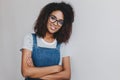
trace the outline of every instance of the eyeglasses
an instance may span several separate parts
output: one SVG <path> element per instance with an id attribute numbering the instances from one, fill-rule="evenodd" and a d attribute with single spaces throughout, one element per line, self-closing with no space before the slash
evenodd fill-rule
<path id="1" fill-rule="evenodd" d="M 56 16 L 52 15 L 49 16 L 49 21 L 53 23 L 55 23 L 57 21 L 57 25 L 60 26 L 62 26 L 64 22 L 64 20 L 59 19 L 61 20 L 57 20 L 57 19 Z"/>

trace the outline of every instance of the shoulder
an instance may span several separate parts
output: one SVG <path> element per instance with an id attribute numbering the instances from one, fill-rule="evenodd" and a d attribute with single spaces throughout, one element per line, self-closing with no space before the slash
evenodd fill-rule
<path id="1" fill-rule="evenodd" d="M 68 45 L 64 43 L 63 43 L 59 44 L 61 45 L 61 48 L 64 48 Z"/>
<path id="2" fill-rule="evenodd" d="M 32 33 L 28 33 L 24 36 L 23 43 L 23 47 L 21 47 L 27 49 L 32 50 L 33 42 Z"/>
<path id="3" fill-rule="evenodd" d="M 24 39 L 32 39 L 32 33 L 27 33 L 24 37 Z"/>
<path id="4" fill-rule="evenodd" d="M 25 33 L 24 40 L 33 40 L 33 34 L 36 34 L 34 33 L 27 33 L 26 35 Z"/>
<path id="5" fill-rule="evenodd" d="M 69 51 L 69 43 L 64 44 L 66 43 L 62 43 L 61 46 L 60 50 L 61 52 L 62 57 L 72 56 L 71 55 L 71 53 Z"/>

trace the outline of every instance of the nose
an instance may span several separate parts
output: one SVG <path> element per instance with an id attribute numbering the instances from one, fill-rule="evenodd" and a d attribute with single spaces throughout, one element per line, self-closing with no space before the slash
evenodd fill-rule
<path id="1" fill-rule="evenodd" d="M 54 25 L 58 26 L 56 25 L 58 24 L 57 21 L 56 22 L 55 20 Z"/>

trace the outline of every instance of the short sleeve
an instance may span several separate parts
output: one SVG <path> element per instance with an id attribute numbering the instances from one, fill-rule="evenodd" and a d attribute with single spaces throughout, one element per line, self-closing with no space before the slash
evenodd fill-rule
<path id="1" fill-rule="evenodd" d="M 32 51 L 33 41 L 32 34 L 28 33 L 30 34 L 25 35 L 23 41 L 23 45 L 22 49 L 27 49 L 31 51 Z"/>
<path id="2" fill-rule="evenodd" d="M 70 55 L 70 53 L 67 53 L 67 47 L 68 45 L 64 43 L 62 43 L 61 46 L 60 50 L 62 58 L 63 57 L 71 56 Z"/>

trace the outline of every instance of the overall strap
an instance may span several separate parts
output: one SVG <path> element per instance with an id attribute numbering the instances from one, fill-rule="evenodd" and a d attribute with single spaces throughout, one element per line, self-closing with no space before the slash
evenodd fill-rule
<path id="1" fill-rule="evenodd" d="M 57 42 L 57 45 L 56 47 L 59 51 L 60 49 L 61 44 Z"/>
<path id="2" fill-rule="evenodd" d="M 33 39 L 33 47 L 36 47 L 37 45 L 37 39 L 36 34 L 32 33 Z"/>

